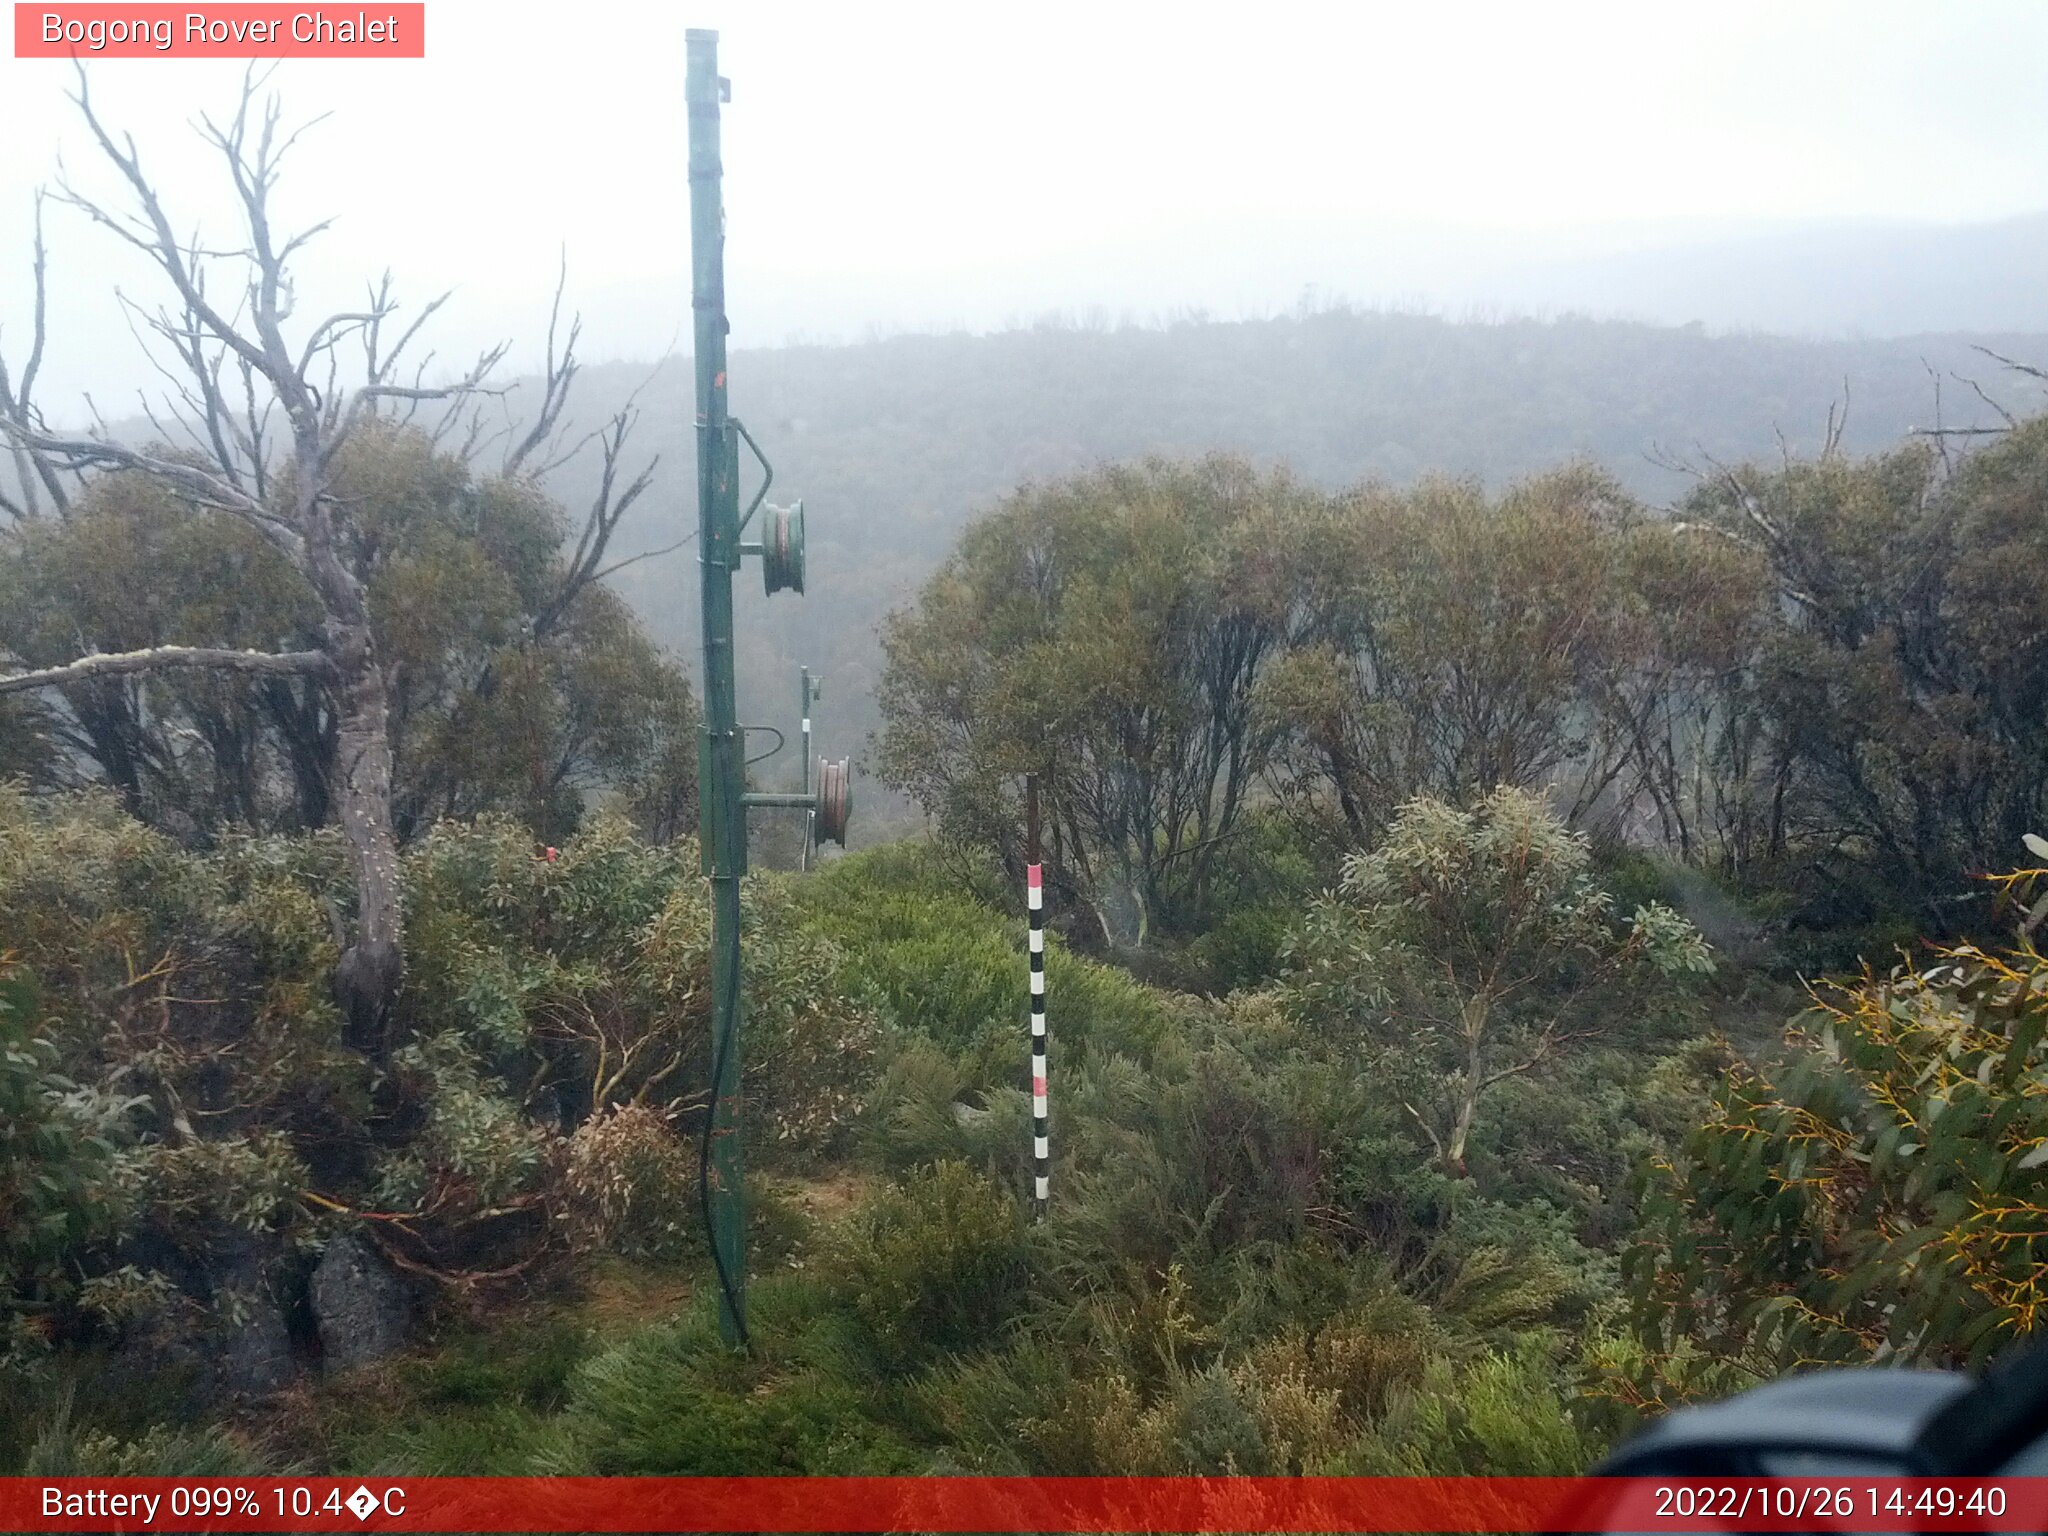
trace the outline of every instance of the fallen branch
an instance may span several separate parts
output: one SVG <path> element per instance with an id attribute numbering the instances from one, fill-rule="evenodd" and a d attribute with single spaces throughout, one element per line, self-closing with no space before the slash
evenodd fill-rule
<path id="1" fill-rule="evenodd" d="M 99 678 L 167 670 L 213 669 L 274 676 L 330 673 L 333 663 L 322 651 L 275 653 L 173 645 L 128 652 L 93 654 L 63 665 L 0 678 L 0 694 L 87 681 Z"/>

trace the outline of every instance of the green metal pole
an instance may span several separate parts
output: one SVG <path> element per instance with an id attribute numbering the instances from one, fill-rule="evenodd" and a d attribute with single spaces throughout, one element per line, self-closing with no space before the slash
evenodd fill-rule
<path id="1" fill-rule="evenodd" d="M 726 88 L 717 71 L 717 32 L 693 29 L 687 31 L 687 102 L 692 243 L 699 531 L 704 682 L 704 723 L 700 754 L 700 845 L 712 896 L 712 980 L 713 1100 L 703 1151 L 706 1213 L 720 1286 L 721 1328 L 728 1342 L 745 1343 L 745 1211 L 741 1133 L 740 881 L 745 868 L 744 745 L 735 714 L 732 581 L 740 560 L 737 467 L 728 425 L 720 107 Z"/>

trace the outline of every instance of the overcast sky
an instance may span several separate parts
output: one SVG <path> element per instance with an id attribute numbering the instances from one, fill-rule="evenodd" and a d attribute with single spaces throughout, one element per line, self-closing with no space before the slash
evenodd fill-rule
<path id="1" fill-rule="evenodd" d="M 615 0 L 429 0 L 426 60 L 288 62 L 275 78 L 293 118 L 333 113 L 301 146 L 280 197 L 288 220 L 338 219 L 305 263 L 306 309 L 351 298 L 350 284 L 389 265 L 409 296 L 454 287 L 443 352 L 540 331 L 559 249 L 565 247 L 593 358 L 663 353 L 688 315 L 682 76 L 686 25 L 717 26 L 734 97 L 726 115 L 730 290 L 736 346 L 958 324 L 980 328 L 1098 304 L 1113 317 L 1199 306 L 1224 316 L 1286 306 L 1306 285 L 1368 301 L 1470 303 L 1513 264 L 1814 220 L 1988 221 L 2048 209 L 2048 7 L 2037 3 L 1450 3 L 1164 4 L 619 3 Z M 28 202 L 62 157 L 83 187 L 113 191 L 64 95 L 68 64 L 2 58 L 0 70 L 0 348 L 25 344 Z M 133 133 L 183 222 L 224 227 L 219 177 L 185 122 L 231 105 L 242 66 L 174 57 L 88 66 L 103 115 Z M 49 409 L 82 387 L 113 398 L 141 382 L 131 343 L 110 318 L 110 286 L 148 294 L 147 278 L 74 215 L 53 209 Z"/>

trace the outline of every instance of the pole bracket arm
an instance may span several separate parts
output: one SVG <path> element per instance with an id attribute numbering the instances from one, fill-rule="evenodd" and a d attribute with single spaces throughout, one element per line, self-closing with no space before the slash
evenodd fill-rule
<path id="1" fill-rule="evenodd" d="M 773 469 L 765 455 L 739 418 L 729 416 L 728 421 L 740 439 L 744 441 L 764 471 L 764 480 L 738 524 L 738 531 L 743 533 L 765 500 L 773 481 Z"/>

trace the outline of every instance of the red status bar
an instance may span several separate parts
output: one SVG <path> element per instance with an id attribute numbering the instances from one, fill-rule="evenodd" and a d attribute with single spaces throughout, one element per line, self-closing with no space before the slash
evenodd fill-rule
<path id="1" fill-rule="evenodd" d="M 1786 1532 L 2037 1531 L 2048 1529 L 2048 1479 L 1304 1478 L 1064 1478 L 940 1477 L 868 1478 L 371 1478 L 110 1478 L 0 1479 L 0 1528 L 7 1531 L 266 1532 L 1139 1532 L 1656 1531 Z"/>

